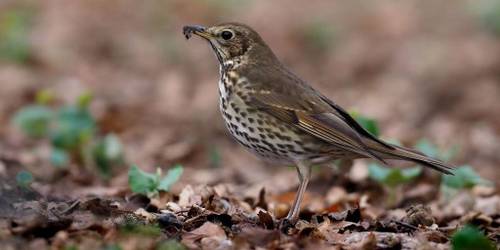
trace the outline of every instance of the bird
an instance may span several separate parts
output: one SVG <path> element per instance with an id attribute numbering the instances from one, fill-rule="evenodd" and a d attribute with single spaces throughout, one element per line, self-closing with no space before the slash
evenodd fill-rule
<path id="1" fill-rule="evenodd" d="M 373 135 L 365 129 L 342 107 L 315 89 L 285 66 L 255 30 L 245 24 L 230 22 L 207 27 L 198 25 L 187 25 L 183 27 L 183 33 L 186 39 L 190 39 L 193 34 L 206 40 L 211 47 L 218 61 L 220 77 L 218 84 L 219 106 L 226 128 L 234 139 L 245 148 L 262 159 L 282 164 L 295 165 L 298 174 L 299 186 L 288 214 L 282 222 L 286 225 L 294 225 L 299 219 L 301 202 L 311 177 L 311 168 L 313 164 L 322 164 L 341 159 L 351 160 L 361 158 L 371 158 L 385 165 L 389 159 L 409 161 L 431 168 L 445 174 L 452 174 L 453 166 L 436 159 L 429 157 L 418 151 L 386 142 Z"/>

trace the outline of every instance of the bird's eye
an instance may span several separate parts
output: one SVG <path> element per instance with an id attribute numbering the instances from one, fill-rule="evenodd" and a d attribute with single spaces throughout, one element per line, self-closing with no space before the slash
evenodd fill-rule
<path id="1" fill-rule="evenodd" d="M 225 40 L 230 40 L 233 36 L 233 32 L 232 32 L 228 30 L 224 30 L 223 32 L 222 30 L 221 37 Z"/>

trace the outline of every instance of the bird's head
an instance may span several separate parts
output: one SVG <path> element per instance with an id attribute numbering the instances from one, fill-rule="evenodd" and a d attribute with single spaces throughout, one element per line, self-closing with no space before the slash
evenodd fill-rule
<path id="1" fill-rule="evenodd" d="M 218 59 L 221 64 L 238 57 L 246 56 L 248 60 L 252 60 L 254 58 L 259 58 L 258 61 L 274 60 L 275 56 L 256 31 L 246 25 L 235 23 L 226 23 L 208 27 L 206 27 L 195 25 L 184 26 L 183 31 L 184 35 L 188 39 L 194 34 L 206 39 L 210 44 Z"/>

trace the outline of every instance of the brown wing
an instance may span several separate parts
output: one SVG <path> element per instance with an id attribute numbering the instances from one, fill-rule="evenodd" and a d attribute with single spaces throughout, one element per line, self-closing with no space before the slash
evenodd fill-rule
<path id="1" fill-rule="evenodd" d="M 334 102 L 323 96 L 320 98 L 337 111 L 337 112 L 344 120 L 350 126 L 359 133 L 388 149 L 395 149 L 395 147 L 394 146 L 379 139 L 373 135 L 365 129 L 358 123 L 356 122 L 354 118 L 349 115 L 343 108 L 336 104 Z"/>
<path id="2" fill-rule="evenodd" d="M 277 93 L 269 91 L 254 91 L 251 95 L 251 100 L 249 104 L 283 121 L 293 125 L 314 136 L 335 146 L 351 152 L 373 158 L 385 163 L 385 161 L 371 150 L 363 141 L 360 136 L 358 131 L 353 127 L 334 109 L 328 104 L 318 97 L 308 95 L 303 92 L 301 96 L 287 96 Z M 351 118 L 353 123 L 357 123 Z"/>
<path id="3" fill-rule="evenodd" d="M 389 144 L 373 136 L 360 125 L 343 109 L 308 85 L 283 66 L 265 64 L 257 67 L 242 69 L 242 72 L 252 84 L 253 91 L 250 90 L 250 100 L 248 104 L 262 110 L 283 121 L 293 125 L 311 135 L 342 149 L 379 160 L 384 163 L 384 159 L 399 159 L 413 161 L 428 166 L 444 173 L 451 173 L 452 166 L 409 149 Z"/>

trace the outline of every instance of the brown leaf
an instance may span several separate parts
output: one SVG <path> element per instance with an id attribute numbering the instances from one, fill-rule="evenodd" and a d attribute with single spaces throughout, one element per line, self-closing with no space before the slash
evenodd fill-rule
<path id="1" fill-rule="evenodd" d="M 427 230 L 420 233 L 420 235 L 421 235 L 426 239 L 431 242 L 440 243 L 445 243 L 449 241 L 449 239 L 444 233 L 437 230 Z"/>
<path id="2" fill-rule="evenodd" d="M 222 240 L 226 239 L 226 235 L 223 229 L 218 225 L 211 222 L 205 222 L 202 226 L 196 229 L 186 233 L 182 237 L 181 242 L 191 249 L 200 248 L 201 244 L 200 243 L 203 238 L 213 237 L 222 241 Z"/>
<path id="3" fill-rule="evenodd" d="M 186 185 L 179 195 L 179 198 L 178 205 L 184 208 L 186 207 L 190 207 L 194 205 L 201 205 L 202 201 L 201 196 L 196 194 L 192 186 L 190 185 Z"/>
<path id="4" fill-rule="evenodd" d="M 368 233 L 362 240 L 362 241 L 350 247 L 354 247 L 351 249 L 370 250 L 377 250 L 377 239 L 374 233 Z"/>
<path id="5" fill-rule="evenodd" d="M 37 237 L 51 237 L 59 231 L 68 228 L 71 224 L 71 219 L 67 216 L 62 215 L 58 210 L 54 209 L 51 212 L 48 208 L 52 207 L 53 208 L 59 207 L 60 204 L 63 208 L 67 208 L 66 203 L 62 203 L 38 201 L 29 201 L 27 202 L 22 202 L 14 205 L 16 212 L 11 219 L 11 232 L 15 234 L 30 235 Z"/>
<path id="6" fill-rule="evenodd" d="M 496 195 L 497 196 L 493 196 L 484 198 L 480 197 L 476 198 L 476 202 L 474 206 L 474 210 L 479 211 L 487 215 L 491 216 L 500 214 L 500 196 Z"/>
<path id="7" fill-rule="evenodd" d="M 268 208 L 268 205 L 265 198 L 266 192 L 264 187 L 260 190 L 257 203 L 256 202 L 255 207 L 259 207 L 265 210 L 269 209 Z"/>
<path id="8" fill-rule="evenodd" d="M 265 229 L 274 229 L 275 227 L 274 221 L 272 217 L 267 211 L 261 210 L 258 213 L 259 220 L 260 224 L 264 226 Z"/>
<path id="9" fill-rule="evenodd" d="M 249 225 L 245 225 L 241 227 L 241 231 L 237 235 L 235 240 L 239 240 L 243 239 L 245 241 L 250 243 L 250 244 L 255 246 L 264 247 L 278 244 L 280 239 L 280 232 L 277 230 L 269 230 L 258 227 L 256 227 Z"/>
<path id="10" fill-rule="evenodd" d="M 202 249 L 210 250 L 214 249 L 221 250 L 228 250 L 233 249 L 233 245 L 231 240 L 226 239 L 226 237 L 212 236 L 203 238 L 200 241 Z"/>
<path id="11" fill-rule="evenodd" d="M 361 219 L 361 210 L 358 208 L 354 208 L 356 209 L 351 209 L 340 212 L 329 213 L 328 216 L 330 218 L 333 220 L 337 221 L 341 221 L 343 220 L 353 222 L 359 222 Z"/>
<path id="12" fill-rule="evenodd" d="M 194 205 L 200 206 L 216 195 L 214 188 L 206 186 L 207 185 L 201 185 L 194 187 L 190 185 L 186 185 L 179 195 L 179 198 L 178 205 L 182 207 L 182 208 L 186 208 L 190 207 Z"/>

